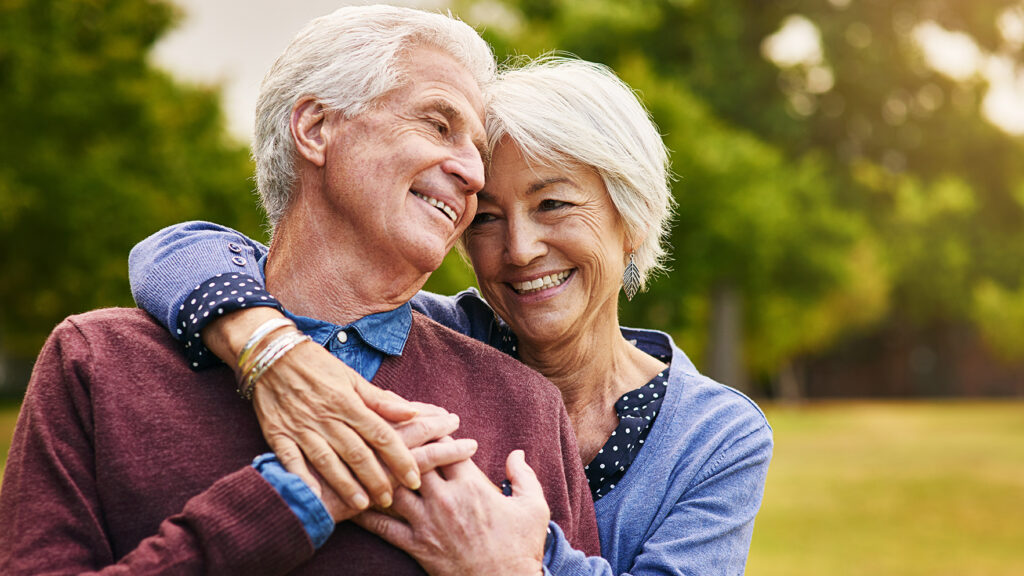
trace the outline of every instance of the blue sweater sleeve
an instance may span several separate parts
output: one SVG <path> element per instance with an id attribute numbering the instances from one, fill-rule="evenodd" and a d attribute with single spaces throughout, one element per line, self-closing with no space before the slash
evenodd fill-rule
<path id="1" fill-rule="evenodd" d="M 219 274 L 230 273 L 246 274 L 264 283 L 263 271 L 258 261 L 268 252 L 265 246 L 232 229 L 208 222 L 193 221 L 176 224 L 158 231 L 135 246 L 129 256 L 129 277 L 133 296 L 138 306 L 154 316 L 178 337 L 173 329 L 181 306 L 189 295 L 203 282 Z"/>
<path id="2" fill-rule="evenodd" d="M 614 576 L 611 566 L 603 557 L 589 557 L 579 550 L 573 549 L 560 528 L 553 522 L 549 522 L 549 543 L 546 548 L 543 560 L 544 574 L 554 576 Z"/>

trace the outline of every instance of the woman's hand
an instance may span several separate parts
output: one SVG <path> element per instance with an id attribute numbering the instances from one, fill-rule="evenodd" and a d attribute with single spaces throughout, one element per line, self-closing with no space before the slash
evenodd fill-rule
<path id="1" fill-rule="evenodd" d="M 321 483 L 310 471 L 307 460 L 341 499 L 354 509 L 366 509 L 372 501 L 385 508 L 391 504 L 393 492 L 389 472 L 404 486 L 415 489 L 421 484 L 415 456 L 392 424 L 410 421 L 417 413 L 416 405 L 396 395 L 373 386 L 349 367 L 318 345 L 306 343 L 297 346 L 282 357 L 261 377 L 254 391 L 253 402 L 264 437 L 285 468 L 314 488 Z M 284 316 L 278 311 L 265 306 L 235 312 L 213 322 L 202 331 L 203 341 L 210 350 L 234 367 L 239 352 L 256 327 L 271 318 Z M 442 437 L 449 432 L 438 433 L 434 438 Z"/>
<path id="2" fill-rule="evenodd" d="M 418 467 L 422 473 L 428 473 L 438 468 L 469 460 L 477 450 L 477 442 L 472 439 L 462 439 L 452 440 L 447 434 L 455 431 L 459 423 L 459 417 L 431 404 L 413 403 L 420 410 L 416 417 L 394 426 L 403 440 L 410 448 Z M 307 483 L 321 499 L 336 523 L 350 519 L 362 511 L 347 504 L 322 477 L 314 471 L 315 483 Z"/>
<path id="3" fill-rule="evenodd" d="M 399 515 L 401 519 L 370 510 L 356 516 L 353 521 L 411 555 L 429 573 L 435 575 L 519 574 L 534 576 L 542 572 L 542 563 L 550 513 L 540 484 L 521 450 L 515 450 L 507 458 L 506 471 L 512 486 L 512 497 L 506 497 L 472 461 L 465 461 L 424 474 L 420 493 L 398 488 L 390 513 Z"/>

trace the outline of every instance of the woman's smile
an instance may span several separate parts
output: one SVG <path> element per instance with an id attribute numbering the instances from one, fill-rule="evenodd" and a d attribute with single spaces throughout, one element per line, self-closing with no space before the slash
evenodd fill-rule
<path id="1" fill-rule="evenodd" d="M 568 280 L 574 270 L 570 269 L 556 273 L 543 275 L 530 280 L 511 282 L 509 284 L 516 293 L 521 295 L 532 294 L 545 291 L 561 285 Z"/>

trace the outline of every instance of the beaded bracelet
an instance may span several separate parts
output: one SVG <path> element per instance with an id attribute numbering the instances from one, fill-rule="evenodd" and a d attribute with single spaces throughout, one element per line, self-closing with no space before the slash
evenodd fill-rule
<path id="1" fill-rule="evenodd" d="M 294 331 L 281 335 L 270 342 L 255 358 L 242 374 L 237 392 L 244 399 L 251 401 L 257 380 L 278 360 L 298 344 L 307 341 L 311 341 L 310 337 L 298 331 Z"/>
<path id="2" fill-rule="evenodd" d="M 256 328 L 246 343 L 241 350 L 237 362 L 237 370 L 243 370 L 250 356 L 257 345 L 268 335 L 277 329 L 289 326 L 296 328 L 294 322 L 287 318 L 273 318 L 264 322 Z"/>

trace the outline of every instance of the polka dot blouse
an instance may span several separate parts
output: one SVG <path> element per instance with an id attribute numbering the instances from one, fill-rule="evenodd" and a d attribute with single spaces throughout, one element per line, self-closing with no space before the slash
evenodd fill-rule
<path id="1" fill-rule="evenodd" d="M 645 385 L 623 395 L 614 405 L 620 421 L 617 427 L 592 461 L 584 467 L 594 501 L 596 501 L 613 489 L 618 481 L 623 477 L 642 447 L 660 410 L 668 383 L 668 368 L 666 368 Z"/>

